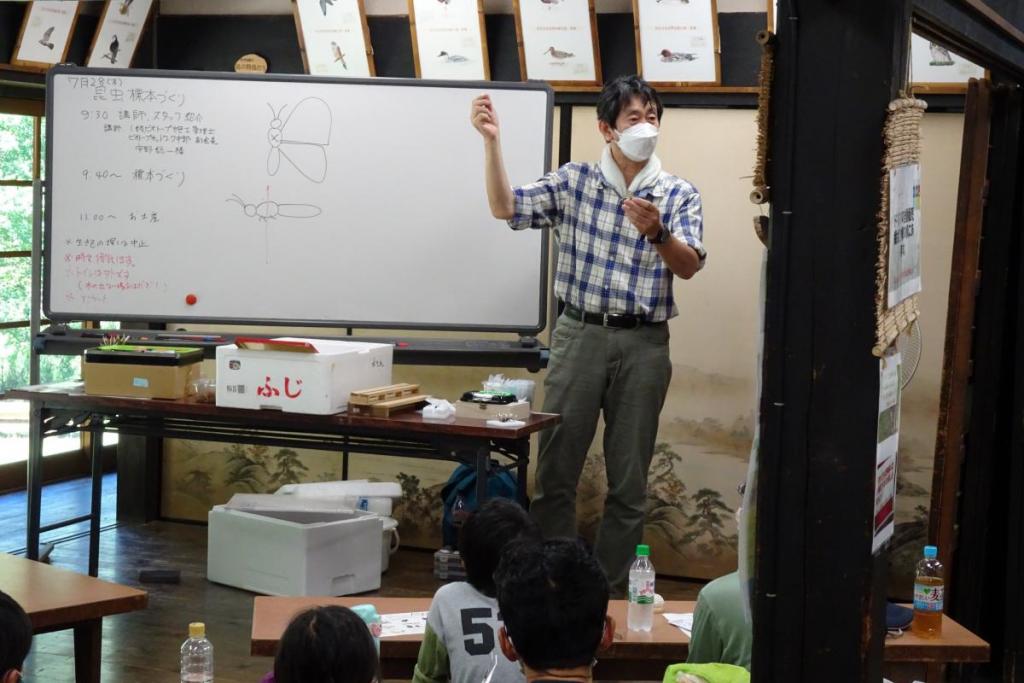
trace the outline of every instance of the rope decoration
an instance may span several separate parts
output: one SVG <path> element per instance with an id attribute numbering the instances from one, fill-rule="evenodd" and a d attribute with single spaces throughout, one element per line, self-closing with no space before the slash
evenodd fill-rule
<path id="1" fill-rule="evenodd" d="M 762 49 L 759 73 L 759 87 L 757 103 L 757 144 L 755 164 L 752 182 L 754 189 L 750 195 L 750 201 L 755 204 L 763 204 L 769 201 L 769 184 L 766 177 L 766 167 L 769 156 L 769 135 L 771 94 L 774 72 L 775 35 L 766 29 L 758 32 L 756 39 Z"/>
<path id="2" fill-rule="evenodd" d="M 876 291 L 875 295 L 876 327 L 875 344 L 871 352 L 877 357 L 882 357 L 888 348 L 920 315 L 917 295 L 910 296 L 891 308 L 887 306 L 890 228 L 889 221 L 890 171 L 898 167 L 920 163 L 920 124 L 927 105 L 924 101 L 908 97 L 900 97 L 889 104 L 885 126 L 883 131 L 885 146 L 882 168 L 881 199 L 877 219 L 878 256 L 876 266 Z"/>

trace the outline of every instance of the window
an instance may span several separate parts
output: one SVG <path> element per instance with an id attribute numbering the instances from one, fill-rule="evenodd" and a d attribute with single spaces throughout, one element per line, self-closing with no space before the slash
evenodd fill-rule
<path id="1" fill-rule="evenodd" d="M 0 390 L 28 384 L 30 380 L 30 356 L 31 260 L 33 204 L 33 180 L 43 177 L 43 119 L 37 116 L 0 114 L 0 293 Z M 19 401 L 1 401 L 0 406 L 0 465 L 26 460 L 28 452 L 28 403 Z M 74 379 L 79 376 L 79 358 L 75 356 L 41 356 L 40 361 L 40 382 L 50 382 Z M 81 441 L 77 434 L 44 440 L 44 455 L 80 449 Z"/>

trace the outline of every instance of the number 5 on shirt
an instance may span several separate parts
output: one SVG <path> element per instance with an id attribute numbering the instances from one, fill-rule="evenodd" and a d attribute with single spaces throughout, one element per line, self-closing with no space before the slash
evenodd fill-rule
<path id="1" fill-rule="evenodd" d="M 470 655 L 483 655 L 491 653 L 495 646 L 495 633 L 488 623 L 479 623 L 492 618 L 492 610 L 485 607 L 478 608 L 467 608 L 460 610 L 463 635 L 474 637 L 467 637 L 464 642 L 466 652 Z"/>

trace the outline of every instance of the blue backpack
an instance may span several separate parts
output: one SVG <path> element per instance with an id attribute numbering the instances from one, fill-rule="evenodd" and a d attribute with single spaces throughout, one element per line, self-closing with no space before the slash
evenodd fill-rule
<path id="1" fill-rule="evenodd" d="M 444 506 L 442 525 L 443 546 L 457 548 L 459 529 L 469 514 L 478 508 L 476 489 L 476 469 L 461 463 L 454 471 L 441 491 L 441 496 Z M 507 470 L 498 468 L 498 462 L 491 460 L 487 482 L 487 494 L 489 498 L 500 497 L 516 500 L 518 495 L 516 478 Z"/>

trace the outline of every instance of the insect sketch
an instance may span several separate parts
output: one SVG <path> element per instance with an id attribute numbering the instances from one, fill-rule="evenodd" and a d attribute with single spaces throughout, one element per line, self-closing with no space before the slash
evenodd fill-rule
<path id="1" fill-rule="evenodd" d="M 224 201 L 238 203 L 246 217 L 255 218 L 265 226 L 265 243 L 266 263 L 270 263 L 269 226 L 269 221 L 279 218 L 303 219 L 316 217 L 322 214 L 322 209 L 317 205 L 301 203 L 281 203 L 270 199 L 270 190 L 268 186 L 266 198 L 258 203 L 249 203 L 237 194 L 233 194 Z"/>
<path id="2" fill-rule="evenodd" d="M 320 98 L 309 97 L 300 101 L 286 114 L 287 105 L 282 105 L 276 112 L 272 104 L 266 103 L 272 114 L 267 136 L 270 147 L 267 158 L 267 173 L 273 176 L 279 172 L 282 156 L 303 176 L 312 182 L 323 183 L 327 170 L 326 148 L 330 143 L 332 124 L 332 113 L 327 103 Z"/>

